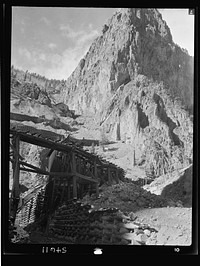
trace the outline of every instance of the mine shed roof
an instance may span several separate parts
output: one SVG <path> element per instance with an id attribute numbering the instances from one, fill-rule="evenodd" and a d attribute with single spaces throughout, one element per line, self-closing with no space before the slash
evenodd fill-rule
<path id="1" fill-rule="evenodd" d="M 110 166 L 110 167 L 124 171 L 123 169 L 116 165 L 107 161 L 104 159 L 94 154 L 92 154 L 86 151 L 81 147 L 76 145 L 76 139 L 69 136 L 67 138 L 63 135 L 53 132 L 28 126 L 21 123 L 17 123 L 12 121 L 10 121 L 10 134 L 17 135 L 19 136 L 20 140 L 31 144 L 47 148 L 51 150 L 57 150 L 63 152 L 68 152 L 73 151 L 84 158 L 86 158 L 93 161 L 96 160 L 96 162 L 103 166 Z M 77 138 L 77 143 L 79 143 L 79 141 Z"/>

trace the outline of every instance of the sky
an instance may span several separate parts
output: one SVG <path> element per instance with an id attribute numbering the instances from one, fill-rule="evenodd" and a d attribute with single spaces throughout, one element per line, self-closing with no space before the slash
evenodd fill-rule
<path id="1" fill-rule="evenodd" d="M 80 60 L 87 52 L 94 39 L 100 35 L 103 26 L 116 10 L 115 8 L 84 8 L 30 7 L 13 7 L 12 11 L 11 64 L 20 69 L 42 75 L 49 79 L 67 79 L 77 66 Z M 194 16 L 188 14 L 188 9 L 159 9 L 163 18 L 167 23 L 170 28 L 173 37 L 173 41 L 183 48 L 187 49 L 190 55 L 194 56 Z"/>

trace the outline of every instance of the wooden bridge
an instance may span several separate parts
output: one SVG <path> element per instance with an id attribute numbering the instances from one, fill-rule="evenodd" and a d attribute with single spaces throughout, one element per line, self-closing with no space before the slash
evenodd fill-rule
<path id="1" fill-rule="evenodd" d="M 10 215 L 14 221 L 15 219 L 20 196 L 19 184 L 20 182 L 20 171 L 26 171 L 49 176 L 45 193 L 45 205 L 46 211 L 49 211 L 64 201 L 83 197 L 84 193 L 89 190 L 96 193 L 97 198 L 99 194 L 99 186 L 106 182 L 111 185 L 113 182 L 118 183 L 119 181 L 124 179 L 124 171 L 119 167 L 94 154 L 85 151 L 80 145 L 80 141 L 70 137 L 65 138 L 64 136 L 48 131 L 39 129 L 14 122 L 10 122 L 10 161 L 12 162 L 13 172 L 13 185 L 10 204 Z M 47 148 L 50 150 L 48 155 L 50 163 L 53 157 L 53 161 L 59 169 L 58 171 L 53 171 L 48 167 L 48 171 L 37 167 L 26 162 L 24 160 L 20 154 L 20 141 Z"/>

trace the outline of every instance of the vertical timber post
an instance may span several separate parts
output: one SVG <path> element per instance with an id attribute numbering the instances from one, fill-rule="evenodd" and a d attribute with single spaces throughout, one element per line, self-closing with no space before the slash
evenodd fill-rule
<path id="1" fill-rule="evenodd" d="M 80 197 L 82 200 L 83 196 L 83 184 L 80 184 Z"/>
<path id="2" fill-rule="evenodd" d="M 77 163 L 78 161 L 77 169 L 78 167 L 78 172 L 81 173 L 81 161 L 80 157 L 77 157 Z"/>
<path id="3" fill-rule="evenodd" d="M 73 199 L 77 199 L 77 182 L 75 174 L 73 177 Z"/>
<path id="4" fill-rule="evenodd" d="M 50 200 L 49 205 L 49 209 L 51 212 L 54 202 L 54 196 L 56 183 L 56 179 L 54 178 L 53 177 L 51 183 L 52 181 L 52 191 Z"/>
<path id="5" fill-rule="evenodd" d="M 77 185 L 76 170 L 76 161 L 75 154 L 76 153 L 72 152 L 72 165 L 73 181 L 73 198 L 76 199 L 77 199 Z"/>
<path id="6" fill-rule="evenodd" d="M 98 199 L 99 195 L 99 188 L 98 175 L 97 166 L 96 159 L 95 157 L 94 164 L 94 173 L 95 179 L 98 181 L 95 183 L 96 189 L 96 196 Z"/>
<path id="7" fill-rule="evenodd" d="M 17 135 L 13 137 L 14 158 L 13 176 L 13 185 L 11 197 L 12 202 L 11 205 L 10 215 L 13 221 L 14 224 L 16 216 L 19 200 L 20 191 L 19 189 L 19 185 L 20 167 L 19 159 L 20 145 L 20 139 Z"/>
<path id="8" fill-rule="evenodd" d="M 71 179 L 68 179 L 67 186 L 67 199 L 70 200 L 71 198 L 71 191 L 70 187 L 71 183 Z"/>
<path id="9" fill-rule="evenodd" d="M 61 197 L 61 201 L 60 201 L 62 204 L 62 200 L 63 202 L 65 192 L 66 186 L 67 181 L 63 178 L 63 188 Z"/>
<path id="10" fill-rule="evenodd" d="M 107 171 L 108 173 L 108 182 L 110 186 L 112 181 L 111 178 L 111 170 L 109 166 L 108 167 Z"/>
<path id="11" fill-rule="evenodd" d="M 119 178 L 118 169 L 116 167 L 116 182 L 119 183 Z"/>
<path id="12" fill-rule="evenodd" d="M 134 167 L 136 163 L 135 160 L 135 148 L 133 151 L 133 165 Z"/>
<path id="13" fill-rule="evenodd" d="M 98 179 L 97 167 L 96 160 L 95 158 L 94 163 L 94 173 L 95 179 Z"/>

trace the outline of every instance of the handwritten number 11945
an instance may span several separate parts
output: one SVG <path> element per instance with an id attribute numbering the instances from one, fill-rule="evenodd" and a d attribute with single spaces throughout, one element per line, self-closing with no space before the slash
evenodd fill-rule
<path id="1" fill-rule="evenodd" d="M 54 248 L 56 247 L 42 247 L 42 253 L 47 253 L 45 254 L 50 253 L 62 253 L 62 254 L 67 252 L 67 248 L 65 247 L 59 248 L 61 247 Z"/>

